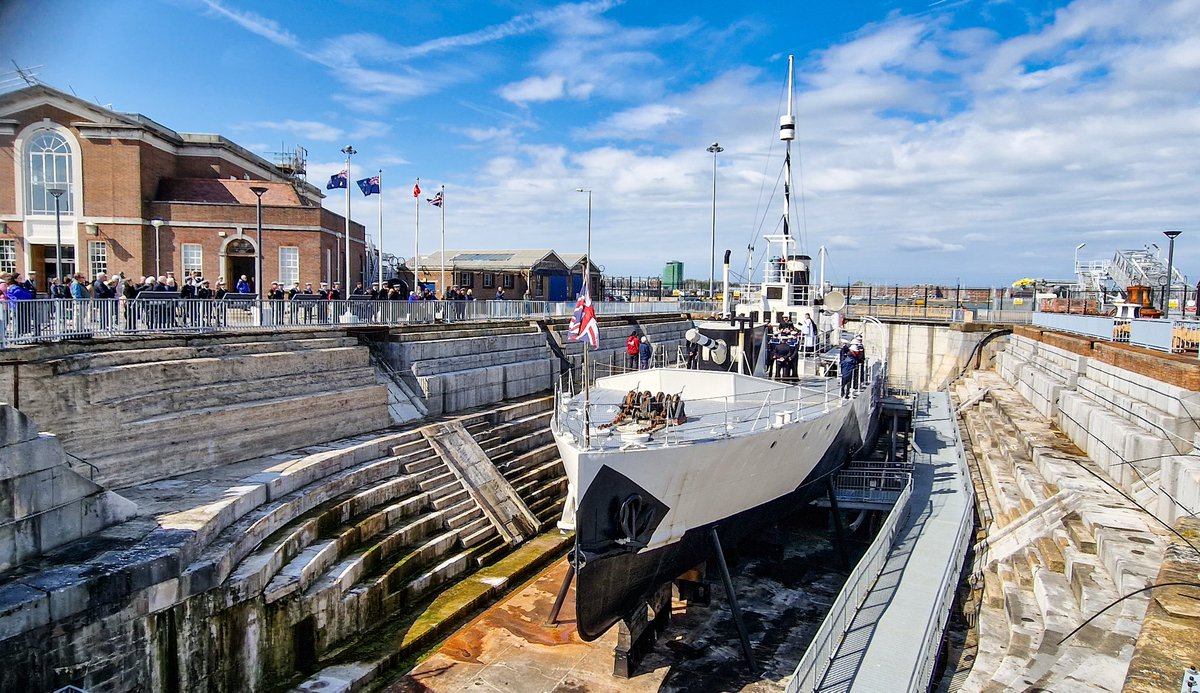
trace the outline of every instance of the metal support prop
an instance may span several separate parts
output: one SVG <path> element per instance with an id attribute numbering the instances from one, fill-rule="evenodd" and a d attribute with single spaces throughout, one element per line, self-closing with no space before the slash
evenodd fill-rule
<path id="1" fill-rule="evenodd" d="M 559 614 L 564 603 L 575 573 L 575 567 L 573 562 L 569 558 L 568 563 L 568 568 L 554 602 L 550 613 L 545 624 L 551 626 L 557 626 Z"/>
<path id="2" fill-rule="evenodd" d="M 827 477 L 826 481 L 830 506 L 835 526 L 835 540 L 844 569 L 849 570 L 851 566 L 844 538 L 844 532 L 839 509 L 837 504 L 836 493 L 832 477 Z"/>
<path id="3" fill-rule="evenodd" d="M 719 538 L 717 527 L 713 527 L 711 531 L 711 538 L 717 563 L 719 568 L 734 622 L 738 632 L 744 657 L 749 670 L 752 675 L 758 675 L 758 670 L 754 660 L 750 642 L 743 620 Z"/>

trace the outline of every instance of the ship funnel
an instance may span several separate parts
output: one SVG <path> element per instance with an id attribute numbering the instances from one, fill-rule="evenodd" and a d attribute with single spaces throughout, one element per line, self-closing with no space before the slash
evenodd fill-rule
<path id="1" fill-rule="evenodd" d="M 715 340 L 703 334 L 696 328 L 691 328 L 685 332 L 685 338 L 688 342 L 696 344 L 703 348 L 709 349 L 711 353 L 710 360 L 717 364 L 723 364 L 727 362 L 729 353 L 728 345 L 722 340 Z"/>

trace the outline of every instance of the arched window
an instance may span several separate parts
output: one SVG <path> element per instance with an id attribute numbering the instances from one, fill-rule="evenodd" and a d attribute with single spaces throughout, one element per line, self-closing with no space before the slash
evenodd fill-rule
<path id="1" fill-rule="evenodd" d="M 49 191 L 55 189 L 62 189 L 66 191 L 60 198 L 60 209 L 62 213 L 73 213 L 72 164 L 72 153 L 69 145 L 65 138 L 53 131 L 44 131 L 31 138 L 28 148 L 28 167 L 27 176 L 29 196 L 29 205 L 28 212 L 34 214 L 53 214 L 55 210 L 55 198 Z"/>
<path id="2" fill-rule="evenodd" d="M 226 248 L 226 255 L 255 255 L 254 245 L 250 241 L 243 239 L 236 239 L 229 242 Z"/>

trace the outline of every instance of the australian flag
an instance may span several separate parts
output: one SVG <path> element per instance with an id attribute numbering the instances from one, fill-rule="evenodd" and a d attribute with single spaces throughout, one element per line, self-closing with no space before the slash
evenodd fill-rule
<path id="1" fill-rule="evenodd" d="M 579 296 L 568 329 L 568 338 L 572 341 L 585 341 L 594 349 L 598 349 L 598 327 L 588 285 L 585 283 Z"/>
<path id="2" fill-rule="evenodd" d="M 348 173 L 345 169 L 331 176 L 326 186 L 329 190 L 348 187 Z"/>
<path id="3" fill-rule="evenodd" d="M 379 175 L 368 178 L 366 178 L 356 181 L 358 186 L 364 195 L 364 196 L 368 196 L 372 194 L 380 194 L 381 192 Z"/>

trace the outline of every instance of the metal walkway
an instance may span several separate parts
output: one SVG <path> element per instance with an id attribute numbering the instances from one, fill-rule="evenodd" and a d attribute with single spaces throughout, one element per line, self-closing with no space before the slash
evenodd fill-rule
<path id="1" fill-rule="evenodd" d="M 948 393 L 920 394 L 913 423 L 911 495 L 902 498 L 889 520 L 896 522 L 893 535 L 890 522 L 878 536 L 878 559 L 872 560 L 876 546 L 872 546 L 843 589 L 797 670 L 788 690 L 834 692 L 863 691 L 926 691 L 973 527 L 973 492 Z"/>

